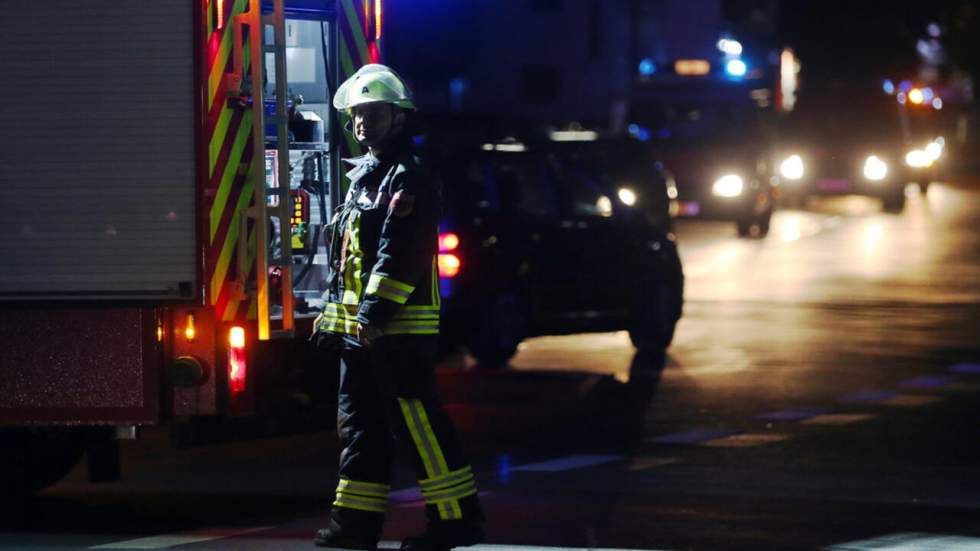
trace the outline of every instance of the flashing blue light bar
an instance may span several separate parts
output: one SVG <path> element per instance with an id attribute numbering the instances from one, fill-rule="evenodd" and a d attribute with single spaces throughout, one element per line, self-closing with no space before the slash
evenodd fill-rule
<path id="1" fill-rule="evenodd" d="M 748 68 L 745 62 L 740 59 L 733 59 L 726 62 L 725 67 L 726 73 L 731 76 L 740 78 L 746 75 Z"/>
<path id="2" fill-rule="evenodd" d="M 638 70 L 640 74 L 644 76 L 648 76 L 653 75 L 656 71 L 656 66 L 652 59 L 646 58 L 639 63 Z"/>

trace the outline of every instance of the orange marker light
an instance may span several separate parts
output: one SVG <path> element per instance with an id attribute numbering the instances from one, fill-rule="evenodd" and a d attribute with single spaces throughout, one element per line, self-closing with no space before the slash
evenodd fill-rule
<path id="1" fill-rule="evenodd" d="M 189 341 L 193 341 L 195 339 L 196 335 L 195 319 L 193 314 L 187 314 L 187 318 L 186 325 L 184 330 L 184 334 L 185 338 Z"/>
<path id="2" fill-rule="evenodd" d="M 158 324 L 157 326 L 156 333 L 157 341 L 159 342 L 163 342 L 164 336 L 164 330 L 162 324 Z"/>
<path id="3" fill-rule="evenodd" d="M 450 254 L 440 254 L 438 257 L 439 276 L 452 278 L 459 274 L 461 266 L 461 261 L 456 255 Z"/>
<path id="4" fill-rule="evenodd" d="M 216 26 L 218 30 L 223 29 L 225 25 L 224 14 L 224 0 L 216 0 L 216 10 L 217 14 L 216 21 Z"/>
<path id="5" fill-rule="evenodd" d="M 917 88 L 914 88 L 908 92 L 908 100 L 915 104 L 922 104 L 924 100 L 924 94 L 922 90 Z"/>
<path id="6" fill-rule="evenodd" d="M 676 61 L 674 65 L 676 74 L 683 76 L 700 76 L 709 74 L 711 70 L 711 65 L 707 60 L 699 59 L 682 59 Z"/>
<path id="7" fill-rule="evenodd" d="M 375 0 L 374 8 L 375 22 L 375 40 L 380 40 L 382 35 L 382 0 Z"/>
<path id="8" fill-rule="evenodd" d="M 451 233 L 444 233 L 439 235 L 439 248 L 440 252 L 456 250 L 459 245 L 459 238 L 457 234 Z"/>

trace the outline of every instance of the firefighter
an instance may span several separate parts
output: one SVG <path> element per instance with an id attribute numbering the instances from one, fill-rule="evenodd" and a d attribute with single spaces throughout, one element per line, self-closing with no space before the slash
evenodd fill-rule
<path id="1" fill-rule="evenodd" d="M 483 540 L 483 518 L 472 469 L 463 456 L 453 427 L 437 394 L 434 375 L 440 308 L 437 265 L 440 188 L 410 152 L 410 137 L 406 131 L 406 118 L 415 108 L 409 89 L 395 72 L 381 64 L 366 65 L 339 87 L 332 104 L 352 119 L 347 129 L 369 153 L 349 160 L 350 189 L 334 220 L 329 250 L 330 273 L 325 307 L 315 324 L 317 347 L 340 351 L 341 361 L 338 406 L 338 433 L 341 445 L 336 495 L 328 526 L 318 531 L 315 540 L 317 546 L 350 549 L 375 549 L 380 536 L 389 492 L 393 442 L 402 441 L 412 450 L 413 464 L 426 505 L 427 529 L 422 535 L 404 540 L 401 550 L 428 551 L 475 544 Z"/>

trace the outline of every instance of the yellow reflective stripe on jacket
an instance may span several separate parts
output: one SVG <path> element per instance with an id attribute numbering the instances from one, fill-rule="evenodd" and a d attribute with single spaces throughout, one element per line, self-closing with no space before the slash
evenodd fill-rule
<path id="1" fill-rule="evenodd" d="M 372 273 L 369 279 L 365 292 L 368 295 L 375 294 L 380 297 L 390 300 L 398 304 L 405 304 L 416 287 L 399 281 L 384 275 Z"/>
<path id="2" fill-rule="evenodd" d="M 439 335 L 440 315 L 438 306 L 426 306 L 407 305 L 401 307 L 382 330 L 384 334 L 393 335 L 399 334 L 416 335 Z M 351 335 L 356 334 L 357 317 L 359 308 L 359 304 L 347 304 L 327 303 L 315 322 L 317 330 Z"/>
<path id="3" fill-rule="evenodd" d="M 351 305 L 345 304 L 327 303 L 319 317 L 316 326 L 317 330 L 337 333 L 350 334 L 356 334 L 358 304 Z"/>
<path id="4" fill-rule="evenodd" d="M 395 313 L 394 318 L 398 318 L 413 319 L 433 316 L 438 318 L 440 311 L 440 306 L 418 305 L 406 305 L 401 308 Z"/>
<path id="5" fill-rule="evenodd" d="M 361 298 L 361 280 L 363 260 L 363 252 L 360 245 L 360 214 L 355 211 L 350 218 L 347 229 L 349 236 L 346 251 L 346 259 L 343 276 L 344 286 L 344 292 L 342 298 L 342 304 L 359 305 Z"/>

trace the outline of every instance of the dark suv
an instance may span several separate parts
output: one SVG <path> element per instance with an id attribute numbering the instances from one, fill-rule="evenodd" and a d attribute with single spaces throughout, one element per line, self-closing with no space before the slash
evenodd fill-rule
<path id="1" fill-rule="evenodd" d="M 683 275 L 667 212 L 666 182 L 659 167 L 649 162 L 645 171 L 636 170 L 637 164 L 623 161 L 624 155 L 633 160 L 648 158 L 633 156 L 620 144 L 587 143 L 583 144 L 527 144 L 511 141 L 463 147 L 438 156 L 446 160 L 438 167 L 444 184 L 446 214 L 440 229 L 440 265 L 443 306 L 442 339 L 447 346 L 462 344 L 485 366 L 501 365 L 512 356 L 523 338 L 539 335 L 628 329 L 636 347 L 662 349 L 670 344 L 682 308 Z M 623 172 L 634 172 L 627 180 Z"/>

